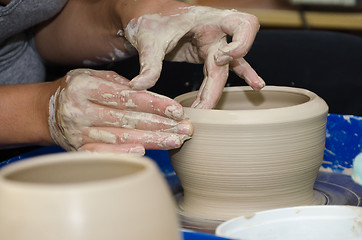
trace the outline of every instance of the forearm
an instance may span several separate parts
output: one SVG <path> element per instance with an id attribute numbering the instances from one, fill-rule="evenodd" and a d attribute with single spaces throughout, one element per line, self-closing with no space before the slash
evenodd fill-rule
<path id="1" fill-rule="evenodd" d="M 48 123 L 48 105 L 54 83 L 39 83 L 37 84 L 7 85 L 0 86 L 0 148 L 3 148 L 12 146 L 33 145 L 47 145 L 54 144 L 49 134 Z"/>
<path id="2" fill-rule="evenodd" d="M 136 1 L 122 0 L 117 3 L 117 10 L 120 14 L 122 24 L 124 29 L 129 22 L 129 21 L 135 18 L 148 14 L 152 14 L 171 15 L 179 13 L 183 7 L 189 7 L 190 5 L 186 3 L 174 0 L 142 0 Z"/>
<path id="3" fill-rule="evenodd" d="M 69 0 L 62 11 L 54 18 L 38 27 L 35 37 L 36 48 L 42 57 L 46 60 L 54 63 L 80 66 L 90 62 L 99 64 L 103 64 L 111 61 L 118 60 L 119 55 L 130 55 L 125 46 L 126 40 L 117 35 L 119 29 L 121 29 L 121 22 L 117 23 L 119 18 L 115 15 L 114 4 L 115 0 L 98 0 L 94 1 L 82 0 Z"/>
<path id="4" fill-rule="evenodd" d="M 135 52 L 129 49 L 130 45 L 126 39 L 120 35 L 131 19 L 147 14 L 159 13 L 169 15 L 177 13 L 181 7 L 185 7 L 190 5 L 174 0 L 141 0 L 137 1 L 121 0 L 100 0 L 90 2 L 86 0 L 69 0 L 60 14 L 50 21 L 39 26 L 35 36 L 36 47 L 41 56 L 48 61 L 60 64 L 75 65 L 79 66 L 90 62 L 100 64 L 110 61 L 115 61 L 134 54 Z"/>

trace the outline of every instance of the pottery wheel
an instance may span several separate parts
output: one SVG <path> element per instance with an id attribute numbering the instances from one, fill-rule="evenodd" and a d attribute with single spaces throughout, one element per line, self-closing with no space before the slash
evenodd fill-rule
<path id="1" fill-rule="evenodd" d="M 325 205 L 339 205 L 362 206 L 362 186 L 355 184 L 349 175 L 334 173 L 323 172 L 319 172 L 319 173 L 314 186 L 314 191 L 315 197 L 318 201 Z M 206 232 L 213 233 L 216 227 L 223 222 L 222 220 L 198 218 L 193 216 L 190 216 L 184 213 L 182 208 L 178 205 L 177 211 L 180 217 L 182 227 L 202 232 Z M 183 198 L 183 192 L 179 192 L 174 195 L 178 204 Z"/>

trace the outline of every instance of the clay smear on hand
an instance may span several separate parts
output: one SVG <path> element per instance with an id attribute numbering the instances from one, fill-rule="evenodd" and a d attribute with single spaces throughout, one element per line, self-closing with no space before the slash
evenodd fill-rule
<path id="1" fill-rule="evenodd" d="M 192 127 L 190 123 L 183 119 L 183 108 L 178 104 L 166 97 L 145 91 L 135 91 L 130 89 L 127 81 L 124 86 L 122 80 L 116 75 L 108 74 L 104 76 L 107 80 L 94 76 L 91 71 L 82 69 L 70 72 L 66 78 L 68 86 L 62 89 L 59 87 L 55 94 L 51 97 L 49 105 L 49 123 L 50 133 L 55 143 L 67 150 L 77 150 L 85 144 L 90 143 L 127 144 L 137 144 L 147 146 L 152 149 L 169 149 L 181 146 L 184 141 L 192 134 Z"/>
<path id="2" fill-rule="evenodd" d="M 160 14 L 149 14 L 131 20 L 126 27 L 123 34 L 138 51 L 140 55 L 140 63 L 141 67 L 140 74 L 130 81 L 130 86 L 134 89 L 141 90 L 150 88 L 155 84 L 160 75 L 162 67 L 162 62 L 167 54 L 167 60 L 174 61 L 197 63 L 205 63 L 205 78 L 203 82 L 203 86 L 200 90 L 200 95 L 192 107 L 205 108 L 211 108 L 215 105 L 227 79 L 229 70 L 227 66 L 230 62 L 244 57 L 250 47 L 252 42 L 259 27 L 257 19 L 251 15 L 239 12 L 235 10 L 223 10 L 207 7 L 193 6 L 179 9 L 180 13 L 167 16 Z M 258 89 L 262 88 L 265 84 L 252 69 L 248 64 L 244 76 L 246 80 L 253 88 Z M 233 42 L 227 43 L 226 38 L 226 34 L 233 35 Z M 238 73 L 239 77 L 244 73 Z"/>

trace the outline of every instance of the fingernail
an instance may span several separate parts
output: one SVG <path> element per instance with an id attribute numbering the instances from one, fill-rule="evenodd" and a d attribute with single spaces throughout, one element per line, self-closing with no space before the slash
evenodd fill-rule
<path id="1" fill-rule="evenodd" d="M 254 85 L 253 88 L 255 90 L 261 90 L 265 85 L 265 84 L 264 80 L 260 77 L 258 77 L 258 80 L 260 81 L 255 81 L 253 85 Z"/>
<path id="2" fill-rule="evenodd" d="M 191 106 L 191 108 L 197 108 L 201 101 L 198 99 L 196 99 Z"/>
<path id="3" fill-rule="evenodd" d="M 192 137 L 187 135 L 183 135 L 182 139 L 182 143 L 192 138 Z"/>
<path id="4" fill-rule="evenodd" d="M 191 123 L 189 122 L 181 122 L 177 127 L 177 133 L 182 134 L 189 136 L 191 136 L 193 132 L 193 127 Z"/>
<path id="5" fill-rule="evenodd" d="M 167 116 L 171 118 L 178 119 L 182 119 L 184 113 L 182 108 L 179 107 L 175 105 L 171 105 L 167 107 L 166 108 L 164 114 Z"/>
<path id="6" fill-rule="evenodd" d="M 170 135 L 165 141 L 165 145 L 170 148 L 177 148 L 181 147 L 182 144 L 187 140 L 191 139 L 191 137 L 187 135 Z"/>
<path id="7" fill-rule="evenodd" d="M 132 79 L 129 84 L 130 87 L 135 90 L 146 90 L 154 86 L 157 80 L 160 76 L 160 72 L 157 71 L 157 69 L 152 69 L 144 67 L 144 68 L 140 73 L 140 74 Z"/>
<path id="8" fill-rule="evenodd" d="M 136 91 L 142 90 L 146 90 L 147 88 L 146 86 L 145 88 L 145 83 L 144 76 L 140 73 L 141 74 L 135 77 L 129 82 L 129 86 L 134 90 L 138 90 Z"/>
<path id="9" fill-rule="evenodd" d="M 266 84 L 264 80 L 259 76 L 260 77 L 258 77 L 260 81 L 259 82 L 260 89 L 264 87 L 265 87 Z"/>
<path id="10" fill-rule="evenodd" d="M 260 77 L 258 77 L 258 80 L 251 81 L 249 78 L 245 78 L 245 80 L 250 87 L 254 90 L 258 90 L 257 91 L 262 89 L 265 85 L 265 84 L 264 80 Z"/>
<path id="11" fill-rule="evenodd" d="M 145 150 L 144 148 L 140 146 L 135 146 L 137 147 L 131 148 L 129 149 L 129 153 L 135 154 L 139 154 L 143 155 L 145 154 Z"/>
<path id="12" fill-rule="evenodd" d="M 201 101 L 195 106 L 195 108 L 200 109 L 213 109 L 215 106 L 217 102 L 213 102 L 210 100 L 207 101 L 205 100 Z"/>
<path id="13" fill-rule="evenodd" d="M 241 47 L 241 43 L 239 42 L 232 42 L 223 47 L 218 50 L 221 51 L 221 52 L 230 54 L 232 52 L 236 50 L 236 49 Z"/>
<path id="14" fill-rule="evenodd" d="M 180 137 L 176 135 L 172 135 L 168 137 L 167 137 L 165 141 L 166 146 L 168 147 L 175 148 L 181 146 L 182 142 L 182 138 L 181 140 Z"/>
<path id="15" fill-rule="evenodd" d="M 163 130 L 163 132 L 173 133 L 185 135 L 191 136 L 193 132 L 193 127 L 191 123 L 187 122 L 188 123 L 183 122 L 181 123 L 180 123 L 174 127 L 167 129 Z"/>
<path id="16" fill-rule="evenodd" d="M 129 85 L 130 88 L 134 90 L 143 90 L 141 86 L 140 87 L 138 83 L 136 79 L 136 82 L 135 80 L 131 80 L 128 85 Z"/>
<path id="17" fill-rule="evenodd" d="M 215 60 L 216 64 L 219 65 L 224 65 L 228 63 L 234 59 L 232 57 L 227 55 L 222 55 L 224 56 L 217 56 Z"/>

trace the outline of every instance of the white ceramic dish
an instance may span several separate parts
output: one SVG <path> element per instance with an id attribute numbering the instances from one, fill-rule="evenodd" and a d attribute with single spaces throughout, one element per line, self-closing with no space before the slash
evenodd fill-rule
<path id="1" fill-rule="evenodd" d="M 216 235 L 234 239 L 251 240 L 294 240 L 298 239 L 305 240 L 358 240 L 362 239 L 362 208 L 351 206 L 304 206 L 302 207 L 284 208 L 258 212 L 254 216 L 244 217 L 240 217 L 229 220 L 219 225 L 216 230 Z"/>
<path id="2" fill-rule="evenodd" d="M 362 185 L 362 152 L 356 156 L 353 162 L 353 170 L 352 179 L 357 183 L 361 185 Z"/>

